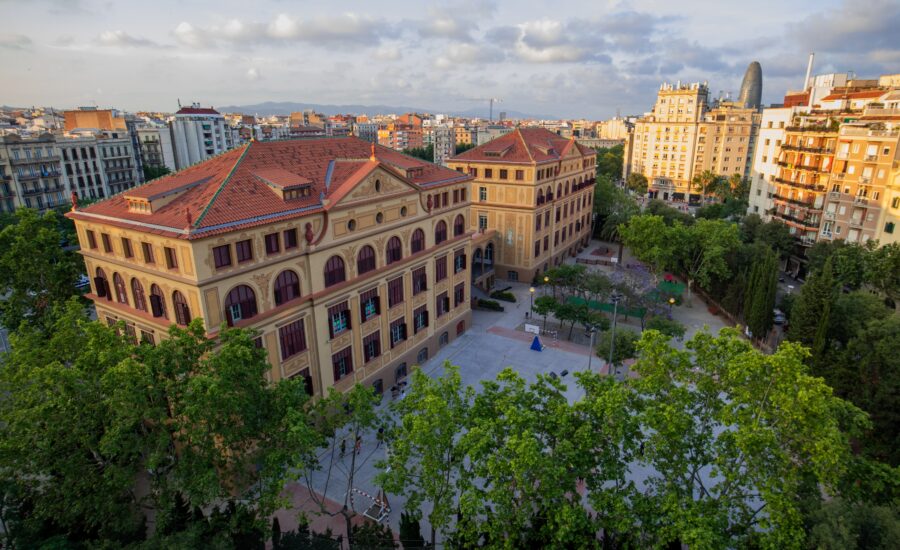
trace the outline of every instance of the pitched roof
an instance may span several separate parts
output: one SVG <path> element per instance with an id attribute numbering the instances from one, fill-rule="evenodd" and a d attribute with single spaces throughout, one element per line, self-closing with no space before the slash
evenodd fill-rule
<path id="1" fill-rule="evenodd" d="M 477 147 L 468 150 L 452 158 L 453 161 L 464 161 L 516 163 L 537 163 L 559 161 L 573 146 L 580 155 L 590 155 L 594 153 L 573 139 L 567 139 L 543 128 L 516 128 L 515 130 Z"/>
<path id="2" fill-rule="evenodd" d="M 837 100 L 842 99 L 856 99 L 877 98 L 885 94 L 886 90 L 869 90 L 865 91 L 850 92 L 844 93 L 833 93 L 821 99 L 821 101 Z"/>
<path id="3" fill-rule="evenodd" d="M 174 114 L 212 114 L 217 115 L 221 113 L 211 108 L 184 107 L 183 107 Z"/>
<path id="4" fill-rule="evenodd" d="M 377 166 L 387 170 L 416 187 L 425 188 L 471 179 L 467 175 L 352 137 L 333 137 L 262 142 L 253 142 L 181 171 L 163 177 L 68 214 L 75 219 L 96 220 L 186 239 L 193 239 L 329 209 Z M 297 197 L 282 198 L 284 193 L 296 189 L 305 189 Z M 149 203 L 151 209 L 134 208 L 135 203 Z"/>

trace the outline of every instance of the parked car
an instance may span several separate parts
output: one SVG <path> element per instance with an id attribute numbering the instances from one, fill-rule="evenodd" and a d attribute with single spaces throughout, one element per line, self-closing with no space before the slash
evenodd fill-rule
<path id="1" fill-rule="evenodd" d="M 786 323 L 786 316 L 783 312 L 776 308 L 773 312 L 773 320 L 774 324 L 778 325 L 782 325 Z"/>
<path id="2" fill-rule="evenodd" d="M 77 281 L 75 286 L 80 289 L 82 288 L 86 288 L 90 286 L 90 279 L 85 275 L 81 275 Z"/>

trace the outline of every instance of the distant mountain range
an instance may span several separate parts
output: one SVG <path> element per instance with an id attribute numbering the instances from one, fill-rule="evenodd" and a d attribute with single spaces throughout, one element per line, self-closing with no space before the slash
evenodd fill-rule
<path id="1" fill-rule="evenodd" d="M 295 111 L 311 110 L 328 115 L 347 114 L 366 114 L 370 115 L 389 114 L 401 114 L 410 112 L 423 113 L 444 113 L 452 115 L 473 118 L 488 118 L 489 110 L 487 106 L 460 111 L 448 111 L 437 109 L 427 109 L 419 107 L 349 104 L 345 105 L 333 105 L 291 102 L 270 102 L 256 104 L 220 106 L 214 108 L 220 112 L 236 112 L 251 115 L 269 116 L 274 115 L 287 115 Z M 495 105 L 494 110 L 494 119 L 498 119 L 500 111 L 507 112 L 507 118 L 524 119 L 554 119 L 559 118 L 551 115 L 539 115 L 504 109 Z"/>

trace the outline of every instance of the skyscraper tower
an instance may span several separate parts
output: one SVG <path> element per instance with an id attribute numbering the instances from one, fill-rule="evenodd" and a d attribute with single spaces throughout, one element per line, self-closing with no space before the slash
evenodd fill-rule
<path id="1" fill-rule="evenodd" d="M 760 64 L 754 60 L 748 67 L 743 78 L 737 102 L 747 108 L 759 109 L 761 105 L 762 79 L 762 73 Z"/>

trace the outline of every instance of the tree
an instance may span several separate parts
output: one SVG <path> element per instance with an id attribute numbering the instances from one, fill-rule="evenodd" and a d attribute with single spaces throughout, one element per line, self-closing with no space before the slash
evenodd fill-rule
<path id="1" fill-rule="evenodd" d="M 775 220 L 773 220 L 762 224 L 757 228 L 755 236 L 756 241 L 764 243 L 777 252 L 779 258 L 783 259 L 787 257 L 793 249 L 795 244 L 795 240 L 789 229 L 786 225 Z"/>
<path id="2" fill-rule="evenodd" d="M 671 260 L 672 232 L 661 216 L 651 215 L 640 215 L 632 218 L 619 229 L 623 242 L 637 258 L 648 264 L 656 271 L 664 271 L 670 264 Z"/>
<path id="3" fill-rule="evenodd" d="M 428 162 L 434 162 L 434 144 L 428 144 L 427 146 L 418 148 L 411 148 L 403 150 L 403 154 L 418 158 L 424 160 Z"/>
<path id="4" fill-rule="evenodd" d="M 594 211 L 597 216 L 597 221 L 595 227 L 596 235 L 600 238 L 612 242 L 620 241 L 619 256 L 621 262 L 622 248 L 619 227 L 633 216 L 639 214 L 639 208 L 637 204 L 627 193 L 617 186 L 608 178 L 598 178 L 595 188 L 594 203 Z"/>
<path id="5" fill-rule="evenodd" d="M 648 180 L 642 173 L 632 172 L 626 179 L 625 184 L 627 189 L 639 195 L 646 195 L 648 188 Z"/>
<path id="6" fill-rule="evenodd" d="M 392 532 L 389 526 L 370 521 L 366 521 L 360 525 L 354 525 L 352 528 L 352 548 L 357 548 L 369 550 L 392 550 L 397 548 Z"/>
<path id="7" fill-rule="evenodd" d="M 725 257 L 739 247 L 738 229 L 735 224 L 717 220 L 698 220 L 694 225 L 686 226 L 676 222 L 672 227 L 672 231 L 668 232 L 669 242 L 664 245 L 668 247 L 671 255 L 670 264 L 672 268 L 685 275 L 687 279 L 688 299 L 690 303 L 692 287 L 695 283 L 707 288 L 713 276 L 724 278 L 731 274 Z"/>
<path id="8" fill-rule="evenodd" d="M 387 467 L 377 481 L 386 491 L 407 496 L 406 505 L 415 519 L 420 518 L 422 502 L 429 502 L 431 510 L 427 517 L 431 527 L 430 546 L 435 547 L 437 530 L 448 533 L 452 523 L 458 497 L 457 484 L 465 474 L 462 449 L 458 435 L 464 428 L 474 394 L 471 388 L 463 386 L 459 369 L 445 362 L 443 376 L 434 380 L 420 370 L 413 371 L 410 387 L 404 399 L 396 402 L 394 406 L 399 416 L 397 428 L 390 430 L 390 453 L 383 465 Z"/>
<path id="9" fill-rule="evenodd" d="M 598 148 L 596 157 L 597 161 L 597 167 L 596 171 L 597 175 L 602 175 L 616 179 L 621 176 L 622 170 L 624 151 L 624 145 L 619 144 L 609 148 Z"/>
<path id="10" fill-rule="evenodd" d="M 777 283 L 777 258 L 770 248 L 762 248 L 753 265 L 745 295 L 743 311 L 747 326 L 756 339 L 764 339 L 773 325 L 773 311 L 775 306 Z"/>
<path id="11" fill-rule="evenodd" d="M 813 274 L 803 286 L 791 309 L 789 339 L 813 348 L 813 356 L 817 357 L 821 350 L 816 348 L 824 344 L 821 330 L 827 330 L 829 322 L 829 315 L 836 291 L 836 285 L 832 273 L 832 260 L 828 257 L 821 272 Z"/>
<path id="12" fill-rule="evenodd" d="M 656 315 L 649 318 L 649 319 L 646 323 L 645 330 L 655 330 L 671 338 L 675 338 L 682 339 L 686 330 L 684 325 L 673 319 L 668 319 L 665 317 Z"/>
<path id="13" fill-rule="evenodd" d="M 852 502 L 838 498 L 825 502 L 816 501 L 816 509 L 808 517 L 808 547 L 824 550 L 888 550 L 895 547 L 896 541 L 900 540 L 900 518 L 895 508 L 875 505 L 863 502 Z"/>
<path id="14" fill-rule="evenodd" d="M 803 362 L 808 353 L 798 344 L 783 343 L 774 354 L 766 355 L 754 349 L 735 329 L 723 329 L 717 337 L 703 331 L 694 336 L 682 351 L 669 346 L 666 337 L 654 331 L 645 332 L 639 345 L 640 357 L 633 368 L 640 376 L 626 382 L 636 394 L 635 413 L 644 437 L 642 462 L 650 469 L 643 496 L 637 504 L 644 532 L 652 539 L 645 546 L 662 547 L 677 541 L 692 547 L 798 547 L 804 539 L 798 501 L 807 480 L 811 479 L 826 490 L 833 490 L 843 474 L 850 456 L 849 435 L 840 429 L 845 425 L 852 431 L 866 426 L 865 416 L 859 409 L 833 396 L 830 388 L 820 379 L 809 375 Z"/>
<path id="15" fill-rule="evenodd" d="M 78 294 L 75 285 L 84 268 L 81 259 L 72 251 L 63 249 L 57 216 L 54 212 L 48 212 L 41 216 L 35 210 L 25 208 L 16 211 L 16 223 L 5 227 L 0 234 L 0 284 L 7 295 L 0 303 L 0 323 L 11 330 L 17 329 L 23 321 L 29 321 L 40 327 L 53 321 L 46 317 L 55 304 L 62 303 L 72 296 Z"/>
<path id="16" fill-rule="evenodd" d="M 723 178 L 720 176 L 709 170 L 704 171 L 695 175 L 692 181 L 693 188 L 699 192 L 703 199 L 718 192 L 722 185 Z"/>
<path id="17" fill-rule="evenodd" d="M 872 321 L 883 319 L 889 316 L 894 312 L 887 308 L 880 297 L 868 291 L 859 290 L 847 293 L 837 293 L 831 310 L 828 332 L 829 348 L 834 349 L 844 349 L 852 339 Z"/>
<path id="18" fill-rule="evenodd" d="M 143 167 L 144 180 L 148 182 L 152 180 L 166 175 L 171 173 L 171 170 L 164 166 L 157 167 L 144 164 Z"/>
<path id="19" fill-rule="evenodd" d="M 474 143 L 456 143 L 456 153 L 457 155 L 475 147 L 477 145 Z"/>
<path id="20" fill-rule="evenodd" d="M 543 316 L 543 329 L 546 330 L 547 315 L 554 312 L 559 303 L 551 296 L 545 295 L 535 299 L 533 309 L 536 314 Z"/>
<path id="21" fill-rule="evenodd" d="M 900 243 L 895 242 L 875 249 L 871 254 L 866 264 L 865 280 L 869 284 L 892 302 L 895 308 L 900 304 Z"/>
<path id="22" fill-rule="evenodd" d="M 608 360 L 610 356 L 610 348 L 613 341 L 615 345 L 613 349 L 612 362 L 613 366 L 620 366 L 626 360 L 635 358 L 637 355 L 637 343 L 640 339 L 640 335 L 632 330 L 620 327 L 616 328 L 613 338 L 613 331 L 606 331 L 600 332 L 597 338 L 595 350 L 598 357 Z"/>
<path id="23" fill-rule="evenodd" d="M 429 548 L 421 534 L 420 522 L 413 515 L 406 511 L 402 511 L 401 516 L 399 530 L 399 537 L 404 550 L 422 550 Z"/>
<path id="24" fill-rule="evenodd" d="M 678 220 L 684 225 L 689 225 L 693 224 L 695 220 L 693 216 L 688 213 L 672 207 L 662 200 L 655 199 L 651 199 L 644 210 L 644 214 L 656 215 L 662 217 L 666 225 L 671 226 Z"/>
<path id="25" fill-rule="evenodd" d="M 568 301 L 559 304 L 554 311 L 555 316 L 561 323 L 570 322 L 570 328 L 567 339 L 571 340 L 574 330 L 575 323 L 589 323 L 594 319 L 589 308 L 585 303 L 573 303 Z"/>

